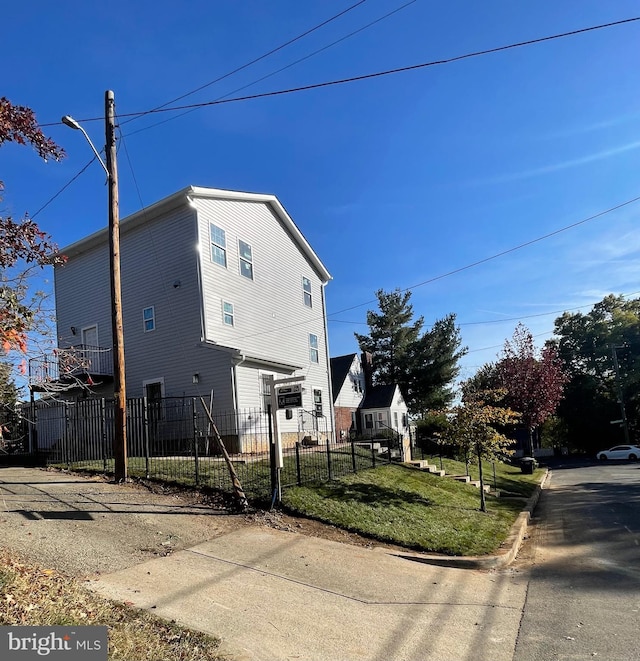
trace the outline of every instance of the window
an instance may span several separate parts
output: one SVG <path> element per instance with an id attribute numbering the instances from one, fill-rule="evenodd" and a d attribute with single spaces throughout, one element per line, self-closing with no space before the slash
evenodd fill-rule
<path id="1" fill-rule="evenodd" d="M 368 413 L 366 414 L 365 415 L 365 428 L 368 429 L 373 429 L 373 415 Z"/>
<path id="2" fill-rule="evenodd" d="M 314 406 L 314 410 L 316 417 L 323 417 L 322 392 L 320 389 L 314 389 L 313 392 Z"/>
<path id="3" fill-rule="evenodd" d="M 226 268 L 227 264 L 226 249 L 226 232 L 212 223 L 210 225 L 211 257 L 212 261 Z"/>
<path id="4" fill-rule="evenodd" d="M 376 429 L 382 429 L 388 427 L 387 416 L 386 412 L 380 411 L 376 413 Z"/>
<path id="5" fill-rule="evenodd" d="M 309 334 L 309 347 L 310 361 L 314 363 L 319 363 L 318 339 L 317 335 Z"/>
<path id="6" fill-rule="evenodd" d="M 261 382 L 261 395 L 263 403 L 263 408 L 264 412 L 268 411 L 268 408 L 271 403 L 271 375 L 267 374 L 263 374 L 260 376 Z"/>
<path id="7" fill-rule="evenodd" d="M 394 411 L 394 425 L 395 429 L 398 429 L 398 412 L 396 411 Z"/>
<path id="8" fill-rule="evenodd" d="M 312 308 L 311 282 L 308 278 L 304 277 L 302 278 L 303 288 L 304 303 L 306 307 Z"/>
<path id="9" fill-rule="evenodd" d="M 233 304 L 225 301 L 223 304 L 223 322 L 225 325 L 234 326 L 234 308 Z"/>
<path id="10" fill-rule="evenodd" d="M 144 332 L 149 332 L 155 330 L 155 317 L 154 306 L 143 309 L 143 324 Z"/>
<path id="11" fill-rule="evenodd" d="M 239 239 L 240 274 L 249 279 L 253 280 L 253 267 L 252 250 L 251 245 Z"/>

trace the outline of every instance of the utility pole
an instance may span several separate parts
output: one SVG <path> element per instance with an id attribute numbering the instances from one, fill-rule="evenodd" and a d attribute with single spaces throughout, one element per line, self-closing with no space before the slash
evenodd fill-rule
<path id="1" fill-rule="evenodd" d="M 628 425 L 625 406 L 623 396 L 622 389 L 620 381 L 619 368 L 616 349 L 625 347 L 618 347 L 612 344 L 612 354 L 616 378 L 616 388 L 618 400 L 621 411 L 621 423 L 623 428 L 625 441 L 626 444 L 630 444 Z"/>
<path id="2" fill-rule="evenodd" d="M 108 174 L 109 198 L 109 238 L 110 260 L 111 309 L 112 323 L 115 413 L 114 411 L 114 470 L 116 482 L 125 481 L 128 475 L 127 463 L 126 408 L 126 390 L 121 283 L 120 260 L 118 179 L 115 128 L 115 101 L 113 91 L 107 90 L 105 94 L 106 161 Z"/>

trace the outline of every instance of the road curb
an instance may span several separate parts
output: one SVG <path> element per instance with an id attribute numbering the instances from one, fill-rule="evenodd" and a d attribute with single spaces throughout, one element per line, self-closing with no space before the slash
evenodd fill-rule
<path id="1" fill-rule="evenodd" d="M 530 520 L 540 497 L 541 492 L 549 478 L 551 472 L 547 469 L 532 495 L 527 501 L 522 511 L 518 516 L 501 548 L 496 554 L 484 556 L 434 556 L 422 554 L 395 553 L 396 556 L 413 561 L 449 567 L 469 569 L 494 569 L 506 567 L 514 560 L 524 539 Z"/>

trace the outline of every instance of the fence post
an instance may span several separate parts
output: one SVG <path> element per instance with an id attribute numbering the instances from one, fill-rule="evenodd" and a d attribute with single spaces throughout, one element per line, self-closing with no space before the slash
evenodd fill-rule
<path id="1" fill-rule="evenodd" d="M 327 458 L 328 478 L 330 480 L 332 480 L 332 467 L 331 460 L 330 445 L 330 441 L 328 437 L 327 436 L 326 443 Z"/>
<path id="2" fill-rule="evenodd" d="M 106 452 L 107 444 L 106 415 L 106 403 L 104 398 L 101 398 L 100 403 L 100 424 L 102 445 L 103 467 L 103 472 L 106 473 L 107 471 L 107 450 Z"/>
<path id="3" fill-rule="evenodd" d="M 272 421 L 272 409 L 271 404 L 267 404 L 268 428 L 268 432 L 270 452 L 270 471 L 272 507 L 275 501 L 278 490 L 276 460 L 276 450 L 274 441 Z"/>
<path id="4" fill-rule="evenodd" d="M 354 473 L 357 473 L 357 468 L 355 452 L 355 438 L 351 437 L 351 450 L 352 464 L 352 468 Z"/>
<path id="5" fill-rule="evenodd" d="M 193 430 L 194 451 L 195 471 L 195 485 L 199 487 L 199 466 L 198 443 L 198 427 L 197 420 L 196 399 L 195 396 L 192 400 L 192 408 Z"/>
<path id="6" fill-rule="evenodd" d="M 387 441 L 387 445 L 388 461 L 389 465 L 392 461 L 392 438 L 388 438 Z"/>
<path id="7" fill-rule="evenodd" d="M 145 464 L 145 473 L 147 480 L 150 475 L 149 465 L 150 457 L 149 418 L 148 411 L 148 400 L 146 396 L 142 397 L 143 415 L 143 436 L 144 442 Z"/>
<path id="8" fill-rule="evenodd" d="M 372 466 L 374 469 L 376 466 L 376 462 L 374 442 L 372 436 L 370 439 L 371 446 L 371 450 Z"/>
<path id="9" fill-rule="evenodd" d="M 296 462 L 297 484 L 300 487 L 302 483 L 301 476 L 301 471 L 300 448 L 300 442 L 296 440 L 295 449 Z"/>
<path id="10" fill-rule="evenodd" d="M 66 456 L 67 469 L 70 470 L 71 468 L 71 451 L 69 445 L 69 424 L 70 422 L 68 409 L 69 405 L 66 401 L 64 404 L 64 417 L 65 421 L 64 440 L 63 442 L 64 446 L 64 453 Z"/>

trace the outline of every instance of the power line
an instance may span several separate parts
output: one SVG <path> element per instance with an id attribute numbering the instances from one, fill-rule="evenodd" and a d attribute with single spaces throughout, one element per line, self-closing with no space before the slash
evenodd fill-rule
<path id="1" fill-rule="evenodd" d="M 520 321 L 528 319 L 554 315 L 560 315 L 565 313 L 592 307 L 599 302 L 596 302 L 570 308 L 543 313 L 506 318 L 494 320 L 489 320 L 473 322 L 458 322 L 457 327 L 478 325 L 482 325 Z M 330 323 L 340 323 L 352 325 L 369 325 L 366 322 L 330 319 Z M 639 291 L 619 295 L 623 297 L 629 297 L 640 293 Z M 431 329 L 433 326 L 429 326 Z"/>
<path id="2" fill-rule="evenodd" d="M 181 110 L 225 104 L 234 102 L 252 100 L 323 88 L 377 78 L 456 62 L 468 59 L 541 43 L 640 21 L 640 16 L 555 34 L 468 53 L 448 58 L 351 77 L 252 95 L 172 107 L 121 114 L 121 117 L 135 117 L 155 113 L 175 112 Z M 88 118 L 77 121 L 85 122 L 102 120 L 102 118 Z M 44 124 L 40 126 L 51 126 L 60 124 L 60 121 L 54 123 Z"/>
<path id="3" fill-rule="evenodd" d="M 375 20 L 356 30 L 307 55 L 296 60 L 287 65 L 261 77 L 226 94 L 217 98 L 216 101 L 223 100 L 236 93 L 248 88 L 304 61 L 346 40 L 399 12 L 418 0 L 409 0 L 409 1 Z M 200 108 L 192 108 L 179 114 L 155 123 L 127 134 L 129 136 L 135 135 L 158 126 L 162 125 L 196 111 Z M 132 119 L 127 121 L 134 121 Z"/>
<path id="4" fill-rule="evenodd" d="M 29 217 L 33 220 L 45 209 L 67 188 L 77 179 L 81 176 L 96 159 L 95 155 L 83 168 L 56 193 L 42 206 L 33 214 Z"/>
<path id="5" fill-rule="evenodd" d="M 554 236 L 579 226 L 617 210 L 640 201 L 640 195 L 629 200 L 614 206 L 608 209 L 571 224 L 554 231 L 515 246 L 490 256 L 431 278 L 401 290 L 403 292 L 407 292 L 417 288 L 451 276 L 496 259 Z M 376 300 L 371 300 L 366 302 L 337 311 L 327 316 L 333 316 L 368 305 L 376 303 Z"/>
<path id="6" fill-rule="evenodd" d="M 182 99 L 192 95 L 245 69 L 255 64 L 314 32 L 346 14 L 368 0 L 360 0 L 344 10 L 293 38 L 252 60 L 213 80 L 156 107 L 151 110 L 141 114 L 137 117 L 125 121 L 120 125 L 123 125 L 147 114 L 161 109 Z"/>

